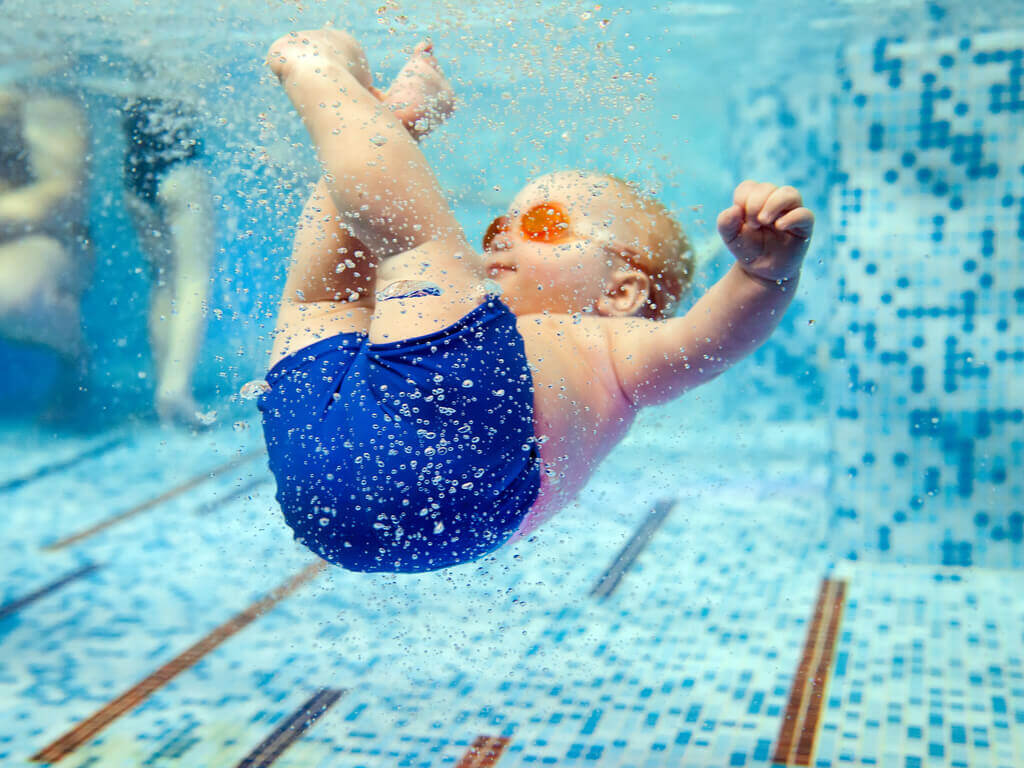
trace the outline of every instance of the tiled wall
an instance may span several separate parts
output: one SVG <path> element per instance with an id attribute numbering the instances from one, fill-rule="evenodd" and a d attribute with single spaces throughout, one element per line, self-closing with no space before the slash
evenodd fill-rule
<path id="1" fill-rule="evenodd" d="M 882 38 L 845 50 L 840 57 L 836 105 L 837 167 L 829 204 L 835 239 L 828 341 L 827 398 L 832 436 L 831 537 L 837 556 L 887 561 L 1004 567 L 1024 567 L 1024 471 L 1024 130 L 1024 31 L 998 33 L 911 43 Z"/>
<path id="2" fill-rule="evenodd" d="M 776 331 L 734 374 L 750 397 L 746 399 L 748 412 L 738 414 L 749 418 L 804 419 L 824 416 L 824 373 L 822 366 L 828 342 L 823 331 L 828 313 L 828 270 L 833 247 L 827 214 L 828 188 L 834 165 L 833 139 L 834 131 L 832 105 L 829 92 L 832 80 L 816 70 L 788 79 L 785 84 L 762 85 L 752 89 L 740 89 L 734 109 L 733 124 L 745 127 L 731 134 L 731 154 L 736 166 L 733 177 L 794 186 L 800 191 L 806 206 L 816 213 L 815 232 L 796 297 Z M 721 273 L 733 259 L 724 251 L 712 272 Z M 730 412 L 737 407 L 734 387 L 727 388 L 725 396 L 732 400 Z"/>

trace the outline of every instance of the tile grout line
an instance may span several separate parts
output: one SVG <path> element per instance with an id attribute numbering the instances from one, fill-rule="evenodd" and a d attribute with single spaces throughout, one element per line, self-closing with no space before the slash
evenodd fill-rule
<path id="1" fill-rule="evenodd" d="M 34 602 L 51 594 L 62 587 L 101 568 L 100 564 L 90 563 L 22 597 L 0 606 L 0 621 Z"/>
<path id="2" fill-rule="evenodd" d="M 776 765 L 788 765 L 807 766 L 811 764 L 821 711 L 821 702 L 824 698 L 845 600 L 846 581 L 822 579 L 812 621 L 809 627 L 776 743 L 776 749 L 772 761 Z"/>
<path id="3" fill-rule="evenodd" d="M 262 485 L 270 483 L 273 479 L 270 477 L 255 477 L 245 484 L 237 488 L 225 497 L 213 500 L 202 505 L 195 510 L 196 515 L 206 515 L 235 500 L 244 494 Z"/>
<path id="4" fill-rule="evenodd" d="M 809 694 L 810 699 L 805 716 L 804 724 L 796 752 L 799 765 L 810 766 L 813 756 L 824 699 L 834 655 L 834 651 L 845 602 L 845 583 L 833 581 L 833 593 L 830 601 L 831 613 L 828 627 L 822 639 L 819 659 Z"/>
<path id="5" fill-rule="evenodd" d="M 492 768 L 500 759 L 511 740 L 509 737 L 480 735 L 476 737 L 473 743 L 458 762 L 455 768 Z"/>
<path id="6" fill-rule="evenodd" d="M 796 729 L 796 744 L 791 743 L 787 755 L 787 761 L 799 766 L 804 764 L 813 748 L 814 733 L 812 730 L 810 742 L 807 741 L 808 722 L 814 698 L 815 676 L 821 662 L 823 627 L 825 632 L 830 624 L 832 615 L 832 596 L 834 592 L 832 582 L 827 580 L 822 584 L 825 599 L 823 612 L 817 625 L 812 653 L 806 659 L 806 665 L 802 670 L 802 680 L 800 705 L 794 718 Z"/>
<path id="7" fill-rule="evenodd" d="M 135 685 L 53 742 L 31 757 L 31 761 L 51 763 L 57 762 L 88 741 L 122 715 L 131 710 L 180 673 L 192 666 L 226 640 L 250 624 L 304 584 L 319 574 L 326 566 L 326 562 L 318 561 L 311 564 L 247 608 L 212 631 L 199 641 Z"/>
<path id="8" fill-rule="evenodd" d="M 43 546 L 46 551 L 53 551 L 66 547 L 92 536 L 114 525 L 161 504 L 192 489 L 206 481 L 263 455 L 263 451 L 255 451 L 238 456 L 211 470 L 202 473 L 155 497 L 114 515 L 106 518 L 83 530 Z"/>
<path id="9" fill-rule="evenodd" d="M 272 765 L 283 752 L 297 740 L 347 691 L 343 689 L 322 688 L 310 698 L 298 709 L 275 729 L 272 733 L 238 764 L 237 768 L 266 768 Z"/>
<path id="10" fill-rule="evenodd" d="M 91 447 L 69 458 L 39 467 L 23 475 L 0 482 L 0 493 L 5 493 L 22 487 L 36 480 L 72 467 L 82 461 L 100 456 L 126 442 L 128 438 L 123 435 L 109 439 L 96 446 Z"/>
<path id="11" fill-rule="evenodd" d="M 631 538 L 601 576 L 590 592 L 590 596 L 605 599 L 611 595 L 625 574 L 646 546 L 677 503 L 677 499 L 658 501 Z"/>
<path id="12" fill-rule="evenodd" d="M 796 730 L 799 725 L 807 681 L 807 676 L 814 653 L 822 617 L 826 607 L 826 596 L 828 589 L 828 580 L 823 580 L 821 584 L 812 615 L 812 621 L 808 628 L 797 669 L 794 676 L 782 723 L 776 742 L 776 748 L 773 763 L 788 764 Z"/>

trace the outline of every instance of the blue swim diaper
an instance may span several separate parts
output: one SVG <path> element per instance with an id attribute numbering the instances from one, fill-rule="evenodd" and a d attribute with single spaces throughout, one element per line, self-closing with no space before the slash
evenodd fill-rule
<path id="1" fill-rule="evenodd" d="M 539 450 L 534 438 L 532 377 L 513 313 L 493 295 L 452 325 L 437 332 L 392 343 L 370 344 L 366 333 L 346 333 L 323 339 L 279 361 L 266 377 L 270 388 L 259 399 L 270 466 L 277 482 L 277 499 L 297 540 L 327 561 L 354 571 L 418 572 L 439 569 L 478 559 L 500 547 L 515 532 L 537 498 L 540 484 Z"/>

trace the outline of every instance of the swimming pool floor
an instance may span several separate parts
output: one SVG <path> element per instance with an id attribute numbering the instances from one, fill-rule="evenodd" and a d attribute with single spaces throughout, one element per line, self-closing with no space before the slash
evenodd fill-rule
<path id="1" fill-rule="evenodd" d="M 712 449 L 688 451 L 626 441 L 574 506 L 528 541 L 484 561 L 439 573 L 408 576 L 366 575 L 325 568 L 293 541 L 275 509 L 258 428 L 217 430 L 197 436 L 149 427 L 85 438 L 55 440 L 2 431 L 0 602 L 0 766 L 278 766 L 282 768 L 598 766 L 762 766 L 784 753 L 790 765 L 962 766 L 1024 766 L 1024 581 L 1021 573 L 844 563 L 832 568 L 825 548 L 824 425 L 763 424 L 755 437 L 733 439 L 730 425 Z"/>

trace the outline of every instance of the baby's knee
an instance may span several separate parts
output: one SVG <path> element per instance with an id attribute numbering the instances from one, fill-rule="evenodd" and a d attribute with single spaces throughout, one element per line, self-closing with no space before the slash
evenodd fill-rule
<path id="1" fill-rule="evenodd" d="M 279 38 L 269 47 L 266 60 L 273 73 L 283 80 L 289 75 L 291 67 L 298 61 L 314 57 L 322 62 L 339 61 L 365 86 L 369 86 L 372 80 L 366 56 L 362 47 L 353 35 L 338 29 L 320 29 L 289 33 Z"/>

